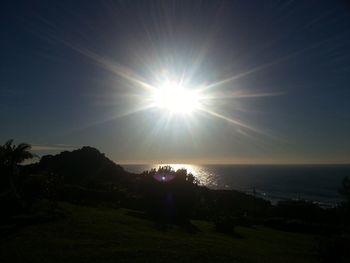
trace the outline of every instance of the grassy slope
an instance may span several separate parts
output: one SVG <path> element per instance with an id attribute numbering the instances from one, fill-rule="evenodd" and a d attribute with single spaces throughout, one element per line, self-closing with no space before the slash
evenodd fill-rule
<path id="1" fill-rule="evenodd" d="M 301 234 L 289 233 L 263 228 L 237 228 L 237 232 L 244 237 L 238 238 L 216 233 L 213 226 L 205 222 L 196 221 L 194 222 L 200 230 L 198 234 L 191 235 L 179 228 L 175 227 L 166 232 L 161 232 L 154 229 L 152 222 L 131 215 L 130 211 L 122 209 L 118 210 L 103 208 L 91 208 L 64 204 L 62 209 L 71 214 L 64 219 L 44 224 L 28 226 L 16 231 L 4 238 L 0 238 L 0 262 L 126 262 L 316 262 L 315 243 L 315 237 Z"/>

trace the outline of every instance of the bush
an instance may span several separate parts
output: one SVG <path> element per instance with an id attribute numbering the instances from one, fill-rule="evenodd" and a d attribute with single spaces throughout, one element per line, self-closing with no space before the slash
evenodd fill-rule
<path id="1" fill-rule="evenodd" d="M 188 173 L 185 169 L 182 169 L 175 171 L 169 166 L 161 167 L 157 170 L 154 169 L 143 173 L 140 187 L 144 197 L 144 208 L 158 221 L 168 223 L 187 224 L 191 215 L 193 213 L 196 200 L 197 182 L 192 174 Z"/>

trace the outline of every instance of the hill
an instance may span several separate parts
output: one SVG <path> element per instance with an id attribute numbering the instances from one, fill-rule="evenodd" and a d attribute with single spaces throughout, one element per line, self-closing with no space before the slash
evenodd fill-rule
<path id="1" fill-rule="evenodd" d="M 73 184 L 87 185 L 95 183 L 115 183 L 120 181 L 131 175 L 120 166 L 116 164 L 96 149 L 92 147 L 86 146 L 70 152 L 66 151 L 60 153 L 56 155 L 47 155 L 42 157 L 37 165 L 30 169 L 36 169 L 42 172 L 52 173 L 62 178 L 64 183 Z"/>
<path id="2" fill-rule="evenodd" d="M 250 228 L 242 227 L 237 228 L 238 236 L 233 236 L 217 233 L 213 225 L 203 221 L 191 221 L 200 231 L 196 234 L 190 234 L 181 228 L 176 226 L 165 232 L 154 230 L 154 222 L 143 219 L 143 213 L 124 209 L 115 209 L 78 206 L 60 203 L 61 211 L 65 214 L 65 218 L 44 224 L 31 225 L 8 233 L 6 237 L 1 239 L 0 256 L 2 263 L 13 262 L 39 263 L 44 262 L 85 262 L 224 262 L 300 262 L 317 262 L 318 257 L 316 236 L 284 232 L 261 227 Z"/>

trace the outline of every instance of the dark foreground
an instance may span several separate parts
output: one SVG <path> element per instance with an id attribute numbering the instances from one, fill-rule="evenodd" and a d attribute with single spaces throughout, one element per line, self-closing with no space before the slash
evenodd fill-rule
<path id="1" fill-rule="evenodd" d="M 20 227 L 11 228 L 11 225 L 3 225 L 1 230 L 0 257 L 2 262 L 134 262 L 320 262 L 319 249 L 319 238 L 315 235 L 309 235 L 279 231 L 262 227 L 237 227 L 236 235 L 232 236 L 218 233 L 212 224 L 202 221 L 193 221 L 200 231 L 195 234 L 190 234 L 183 229 L 175 226 L 166 231 L 155 230 L 153 222 L 143 218 L 143 213 L 124 209 L 101 208 L 77 206 L 60 202 L 59 209 L 61 215 L 51 221 L 33 224 L 29 224 L 30 220 L 26 218 L 22 221 L 29 223 Z M 19 217 L 18 222 L 22 222 Z"/>
<path id="2" fill-rule="evenodd" d="M 95 148 L 87 147 L 70 152 L 63 152 L 54 156 L 43 156 L 39 162 L 24 166 L 19 166 L 18 151 L 25 156 L 32 155 L 22 150 L 29 145 L 13 147 L 10 140 L 2 149 L 0 157 L 0 262 L 112 262 L 308 262 L 341 263 L 350 262 L 350 239 L 349 235 L 350 203 L 350 179 L 345 177 L 339 192 L 345 201 L 338 207 L 323 209 L 316 204 L 302 200 L 285 200 L 273 205 L 266 200 L 234 190 L 214 190 L 201 186 L 196 178 L 184 169 L 174 170 L 167 166 L 137 174 L 131 174 L 107 158 Z"/>

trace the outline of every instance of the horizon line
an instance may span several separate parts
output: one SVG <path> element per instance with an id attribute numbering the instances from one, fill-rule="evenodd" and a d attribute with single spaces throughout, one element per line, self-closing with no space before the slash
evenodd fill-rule
<path id="1" fill-rule="evenodd" d="M 158 165 L 160 166 L 165 165 L 163 166 L 170 165 L 311 165 L 326 165 L 350 165 L 350 162 L 309 162 L 304 162 L 297 163 L 295 162 L 291 163 L 285 162 L 287 163 L 275 163 L 265 162 L 267 163 L 261 162 L 248 163 L 244 162 L 240 163 L 236 162 L 229 163 L 223 162 L 216 162 L 218 163 L 212 162 L 195 163 L 181 162 L 122 162 L 112 161 L 115 163 L 122 166 L 125 165 Z"/>

